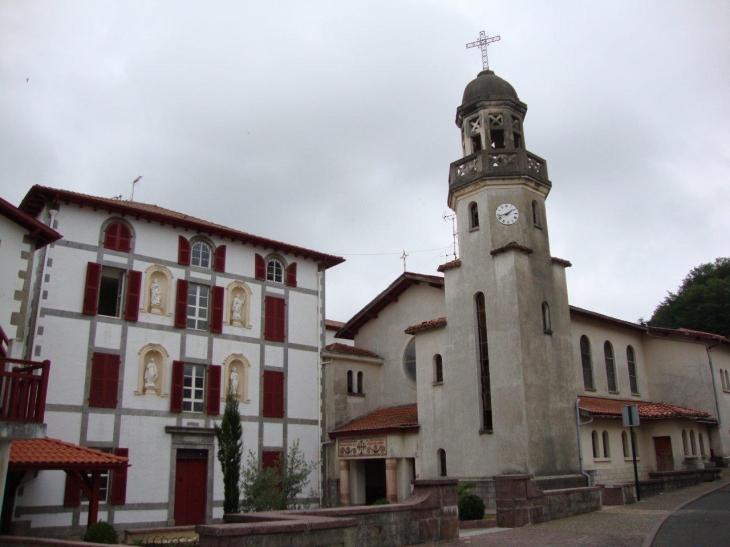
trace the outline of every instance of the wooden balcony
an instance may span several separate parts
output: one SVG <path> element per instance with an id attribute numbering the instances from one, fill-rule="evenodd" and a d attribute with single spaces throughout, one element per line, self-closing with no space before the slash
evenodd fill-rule
<path id="1" fill-rule="evenodd" d="M 44 416 L 50 366 L 50 361 L 37 362 L 7 358 L 0 354 L 0 421 L 34 423 L 44 423 Z"/>

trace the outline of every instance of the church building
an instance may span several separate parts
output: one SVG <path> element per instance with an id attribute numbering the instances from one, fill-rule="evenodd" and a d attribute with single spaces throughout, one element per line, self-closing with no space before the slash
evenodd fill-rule
<path id="1" fill-rule="evenodd" d="M 570 306 L 565 271 L 571 262 L 551 255 L 546 200 L 553 186 L 545 160 L 526 149 L 526 107 L 512 86 L 490 70 L 484 70 L 466 86 L 456 117 L 464 156 L 449 166 L 447 200 L 457 219 L 460 257 L 437 268 L 441 276 L 405 272 L 338 330 L 335 337 L 355 341 L 353 346 L 333 342 L 322 353 L 326 397 L 324 407 L 326 490 L 330 503 L 363 504 L 387 497 L 391 502 L 408 498 L 412 478 L 449 477 L 476 483 L 476 492 L 494 507 L 494 474 L 531 473 L 542 488 L 631 482 L 633 476 L 631 442 L 621 420 L 621 406 L 638 404 L 641 423 L 635 441 L 641 474 L 709 465 L 730 457 L 730 381 L 730 339 L 708 333 L 645 327 Z"/>

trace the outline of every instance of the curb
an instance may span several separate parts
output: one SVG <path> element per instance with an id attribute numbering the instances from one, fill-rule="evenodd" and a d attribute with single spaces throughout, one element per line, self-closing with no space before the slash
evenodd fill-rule
<path id="1" fill-rule="evenodd" d="M 645 539 L 641 547 L 651 547 L 659 531 L 666 521 L 686 506 L 691 504 L 708 495 L 730 485 L 730 481 L 725 481 L 724 483 L 691 499 L 684 502 L 673 509 L 658 522 L 654 526 L 649 534 Z"/>

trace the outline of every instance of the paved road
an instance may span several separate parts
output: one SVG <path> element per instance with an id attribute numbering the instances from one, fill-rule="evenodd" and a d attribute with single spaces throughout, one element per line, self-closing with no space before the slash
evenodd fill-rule
<path id="1" fill-rule="evenodd" d="M 517 529 L 494 529 L 488 533 L 467 536 L 454 540 L 428 544 L 433 547 L 596 547 L 641 547 L 656 525 L 682 504 L 725 484 L 723 491 L 724 503 L 720 497 L 717 503 L 722 504 L 730 512 L 730 476 L 726 469 L 722 481 L 707 483 L 646 498 L 639 503 L 616 507 L 607 507 L 600 511 Z M 724 536 L 714 543 L 695 543 L 685 540 L 675 544 L 684 547 L 700 547 L 706 545 L 717 547 L 730 546 L 730 533 L 726 532 Z M 652 547 L 670 547 L 675 543 L 663 545 L 656 543 Z M 723 514 L 730 526 L 730 513 Z M 723 516 L 718 513 L 721 521 Z"/>
<path id="2" fill-rule="evenodd" d="M 730 485 L 683 507 L 665 521 L 654 540 L 651 547 L 713 547 L 730 546 Z"/>

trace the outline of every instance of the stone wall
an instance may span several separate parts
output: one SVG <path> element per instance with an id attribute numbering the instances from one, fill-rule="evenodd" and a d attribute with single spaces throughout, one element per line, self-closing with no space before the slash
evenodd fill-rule
<path id="1" fill-rule="evenodd" d="M 200 547 L 279 547 L 283 545 L 330 547 L 392 547 L 458 538 L 459 531 L 456 480 L 440 479 L 436 480 L 415 480 L 412 496 L 400 504 L 376 506 L 359 506 L 299 511 L 288 511 L 248 514 L 225 515 L 225 523 L 216 525 L 201 525 L 196 528 L 200 538 Z"/>
<path id="2" fill-rule="evenodd" d="M 545 491 L 541 491 L 533 484 L 532 475 L 495 475 L 497 514 L 497 522 L 499 527 L 517 527 L 599 510 L 602 505 L 602 487 L 587 487 Z"/>
<path id="3" fill-rule="evenodd" d="M 629 467 L 588 470 L 593 485 L 616 485 L 634 481 L 634 472 L 633 467 Z M 653 466 L 637 466 L 639 480 L 645 480 L 649 478 L 649 473 L 653 470 Z"/>
<path id="4" fill-rule="evenodd" d="M 468 492 L 468 493 L 476 495 L 483 500 L 487 509 L 492 509 L 496 508 L 495 482 L 493 478 L 488 478 L 461 479 L 458 481 L 460 486 L 467 484 L 472 485 Z"/>

